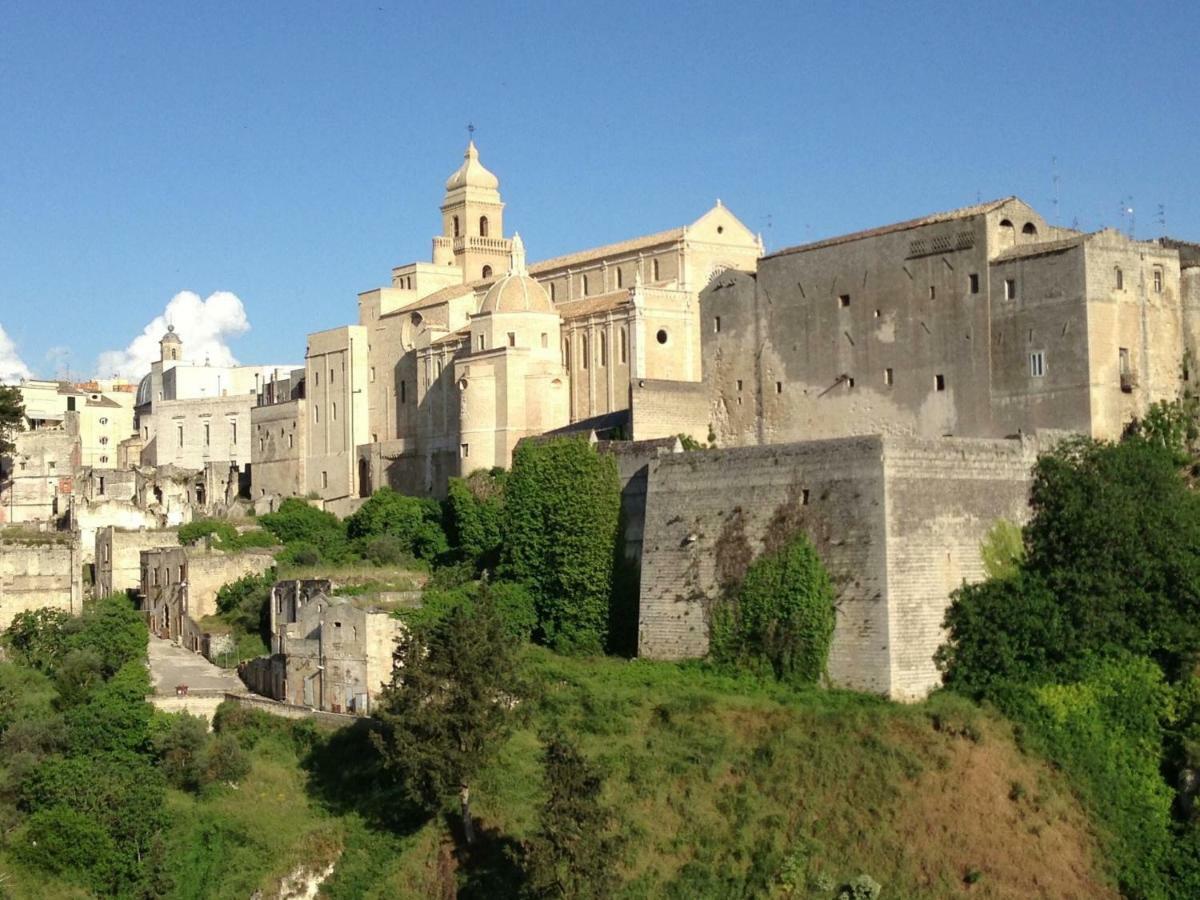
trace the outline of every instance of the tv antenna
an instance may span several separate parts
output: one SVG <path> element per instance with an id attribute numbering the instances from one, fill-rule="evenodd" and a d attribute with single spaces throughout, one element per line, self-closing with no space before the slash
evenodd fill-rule
<path id="1" fill-rule="evenodd" d="M 1057 157 L 1052 155 L 1052 182 L 1054 195 L 1053 198 L 1054 220 L 1056 226 L 1060 225 L 1060 178 L 1057 165 Z"/>

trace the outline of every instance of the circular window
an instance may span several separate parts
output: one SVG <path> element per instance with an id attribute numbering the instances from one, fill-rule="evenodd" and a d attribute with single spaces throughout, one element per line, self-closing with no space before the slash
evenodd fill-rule
<path id="1" fill-rule="evenodd" d="M 718 234 L 723 234 L 724 229 L 723 226 L 719 225 L 716 230 Z"/>
<path id="2" fill-rule="evenodd" d="M 657 333 L 656 338 L 659 344 L 665 345 L 668 341 L 668 332 L 664 329 L 660 329 Z"/>
<path id="3" fill-rule="evenodd" d="M 108 421 L 107 417 L 101 417 L 99 420 L 99 424 L 103 425 L 107 425 Z"/>

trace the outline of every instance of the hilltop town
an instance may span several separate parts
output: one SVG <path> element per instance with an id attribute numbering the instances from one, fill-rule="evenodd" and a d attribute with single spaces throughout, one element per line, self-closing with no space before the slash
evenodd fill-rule
<path id="1" fill-rule="evenodd" d="M 662 660 L 703 656 L 707 649 L 705 610 L 722 589 L 718 542 L 743 539 L 756 554 L 781 516 L 801 524 L 836 579 L 839 612 L 830 668 L 835 683 L 903 699 L 921 698 L 940 681 L 932 661 L 951 590 L 982 575 L 979 542 L 998 519 L 1024 522 L 1032 459 L 1066 432 L 1112 439 L 1157 401 L 1179 397 L 1194 383 L 1200 323 L 1200 246 L 1166 238 L 1140 242 L 1112 229 L 1087 234 L 1055 226 L 1019 198 L 1000 199 L 772 252 L 721 202 L 680 227 L 531 263 L 520 235 L 506 233 L 499 178 L 485 167 L 473 141 L 446 182 L 429 261 L 396 265 L 387 285 L 358 293 L 356 323 L 309 335 L 301 365 L 216 366 L 189 356 L 187 336 L 167 327 L 158 359 L 140 383 L 26 381 L 19 387 L 26 412 L 0 483 L 0 522 L 54 533 L 60 540 L 8 552 L 0 569 L 0 627 L 34 603 L 79 611 L 87 583 L 152 595 L 135 555 L 175 541 L 168 530 L 202 517 L 271 513 L 289 496 L 345 518 L 381 487 L 416 497 L 444 498 L 450 479 L 510 465 L 518 443 L 543 435 L 583 435 L 617 460 L 622 487 L 623 552 L 638 569 L 638 655 Z"/>
<path id="2" fill-rule="evenodd" d="M 355 323 L 310 334 L 288 364 L 214 365 L 189 351 L 189 335 L 169 323 L 149 372 L 138 382 L 23 380 L 4 395 L 21 410 L 0 468 L 0 747 L 24 754 L 0 765 L 0 807 L 16 837 L 0 844 L 0 895 L 9 861 L 103 895 L 201 895 L 206 878 L 226 877 L 230 897 L 270 884 L 279 897 L 384 884 L 407 895 L 476 895 L 603 896 L 567 859 L 637 896 L 793 895 L 883 896 L 869 869 L 909 891 L 952 897 L 989 878 L 1000 896 L 1158 896 L 1200 870 L 1171 829 L 1192 822 L 1200 771 L 1190 590 L 1200 371 L 1200 243 L 1061 228 L 1014 196 L 772 251 L 720 200 L 689 224 L 539 261 L 505 222 L 500 185 L 472 141 L 445 183 L 429 260 L 394 266 L 386 285 L 358 293 Z M 101 839 L 69 816 L 74 791 L 97 817 L 110 801 L 123 810 Z M 96 771 L 22 780 L 93 744 Z M 1125 493 L 1150 490 L 1170 524 L 1152 550 L 1128 549 L 1162 524 Z M 1005 858 L 982 826 L 999 803 L 1005 811 Z M 1070 619 L 1069 602 L 1094 594 L 1112 605 Z M 214 861 L 259 832 L 256 845 L 220 874 Z M 429 723 L 422 717 L 448 709 L 470 721 Z M 557 832 L 593 836 L 564 851 Z M 117 839 L 127 819 L 156 825 Z M 1098 810 L 1109 792 L 1123 798 L 1117 813 Z M 128 785 L 158 783 L 152 803 Z M 543 787 L 528 786 L 540 757 Z"/>

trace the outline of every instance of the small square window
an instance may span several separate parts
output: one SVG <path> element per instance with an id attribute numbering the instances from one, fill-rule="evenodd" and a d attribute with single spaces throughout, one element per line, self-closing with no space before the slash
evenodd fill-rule
<path id="1" fill-rule="evenodd" d="M 936 287 L 930 284 L 929 289 L 929 299 L 936 299 Z"/>
<path id="2" fill-rule="evenodd" d="M 740 393 L 743 389 L 743 380 L 739 378 L 736 382 L 737 391 Z"/>
<path id="3" fill-rule="evenodd" d="M 881 316 L 881 310 L 879 309 L 875 309 L 874 312 L 874 318 L 880 318 Z"/>
<path id="4" fill-rule="evenodd" d="M 969 293 L 974 294 L 978 294 L 980 289 L 980 279 L 978 273 L 970 273 L 968 277 L 969 279 Z"/>
<path id="5" fill-rule="evenodd" d="M 322 488 L 328 488 L 329 481 L 328 478 L 328 471 L 322 471 L 321 478 Z"/>
<path id="6" fill-rule="evenodd" d="M 810 499 L 810 491 L 807 489 L 802 489 L 801 494 L 801 505 L 805 506 L 809 505 Z"/>
<path id="7" fill-rule="evenodd" d="M 1017 292 L 1016 279 L 1010 278 L 1004 280 L 1004 299 L 1011 300 L 1016 298 Z"/>
<path id="8" fill-rule="evenodd" d="M 894 376 L 893 369 L 889 367 L 884 369 L 884 385 L 891 386 L 894 382 Z"/>
<path id="9" fill-rule="evenodd" d="M 461 455 L 463 459 L 469 457 L 469 444 L 463 443 L 460 447 Z"/>
<path id="10" fill-rule="evenodd" d="M 843 294 L 839 296 L 839 302 L 841 307 L 845 308 L 850 306 L 851 302 L 851 298 L 849 294 Z"/>
<path id="11" fill-rule="evenodd" d="M 540 337 L 541 337 L 541 346 L 544 350 L 548 348 L 548 333 L 542 333 Z"/>
<path id="12" fill-rule="evenodd" d="M 508 347 L 516 347 L 516 333 L 512 332 L 507 333 Z"/>
<path id="13" fill-rule="evenodd" d="M 935 375 L 935 391 L 945 391 L 945 375 L 940 373 Z"/>
<path id="14" fill-rule="evenodd" d="M 783 383 L 781 381 L 777 381 L 775 384 L 777 394 L 782 394 L 783 387 Z"/>
<path id="15" fill-rule="evenodd" d="M 1163 289 L 1163 270 L 1159 268 L 1155 268 L 1153 272 L 1153 288 L 1155 293 L 1161 293 Z"/>
<path id="16" fill-rule="evenodd" d="M 720 333 L 721 329 L 721 319 L 719 315 L 714 318 L 714 333 Z"/>

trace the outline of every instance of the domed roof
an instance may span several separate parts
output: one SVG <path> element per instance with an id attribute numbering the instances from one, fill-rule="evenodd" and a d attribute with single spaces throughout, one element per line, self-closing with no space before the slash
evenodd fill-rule
<path id="1" fill-rule="evenodd" d="M 151 402 L 152 380 L 150 374 L 146 374 L 140 381 L 136 393 L 135 406 L 143 406 Z"/>
<path id="2" fill-rule="evenodd" d="M 471 187 L 495 190 L 499 188 L 499 179 L 479 162 L 479 155 L 472 139 L 464 155 L 464 162 L 450 177 L 446 182 L 445 189 L 449 191 L 465 187 Z"/>
<path id="3" fill-rule="evenodd" d="M 527 273 L 523 243 L 518 233 L 513 235 L 512 244 L 510 271 L 495 282 L 488 291 L 481 306 L 480 313 L 505 313 L 518 312 L 555 313 L 554 307 L 544 287 Z"/>
<path id="4" fill-rule="evenodd" d="M 163 337 L 160 342 L 163 343 L 182 343 L 181 339 L 175 332 L 174 325 L 168 325 L 167 333 Z"/>

